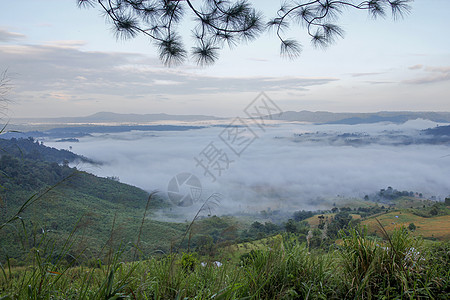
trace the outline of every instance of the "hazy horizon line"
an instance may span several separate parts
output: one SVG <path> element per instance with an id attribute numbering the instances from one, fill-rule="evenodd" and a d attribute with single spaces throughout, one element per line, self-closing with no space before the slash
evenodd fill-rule
<path id="1" fill-rule="evenodd" d="M 110 111 L 97 111 L 99 112 L 92 113 L 85 115 L 78 115 L 70 116 L 72 115 L 50 116 L 27 116 L 9 117 L 10 120 L 23 119 L 48 119 L 71 118 L 81 118 L 92 117 L 99 114 L 112 114 L 125 116 L 128 115 L 144 116 L 147 115 L 155 116 L 159 115 L 174 116 L 190 116 L 209 117 L 213 117 L 219 119 L 227 119 L 236 117 L 236 115 L 232 116 L 222 116 L 211 114 L 182 114 L 166 112 L 141 113 L 129 112 L 125 113 Z M 391 110 L 369 111 L 339 111 L 317 110 L 287 110 L 282 113 L 291 113 L 293 112 L 298 113 L 302 112 L 319 113 L 344 114 L 366 114 L 389 113 L 450 113 L 450 110 L 443 111 L 439 110 Z M 8 116 L 4 116 L 5 119 Z"/>

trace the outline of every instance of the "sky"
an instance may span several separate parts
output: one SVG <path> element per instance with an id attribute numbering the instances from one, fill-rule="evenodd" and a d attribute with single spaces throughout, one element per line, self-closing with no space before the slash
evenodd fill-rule
<path id="1" fill-rule="evenodd" d="M 313 48 L 304 36 L 304 31 L 297 26 L 287 33 L 288 37 L 298 37 L 303 44 L 303 53 L 296 60 L 288 60 L 279 56 L 279 43 L 273 35 L 264 34 L 256 41 L 221 51 L 219 60 L 213 66 L 199 67 L 191 62 L 170 69 L 159 62 L 155 47 L 144 36 L 124 41 L 116 39 L 98 8 L 78 9 L 76 1 L 46 0 L 24 0 L 20 1 L 0 0 L 0 72 L 6 71 L 12 87 L 6 117 L 40 117 L 85 116 L 102 111 L 121 113 L 145 113 L 200 114 L 231 117 L 242 115 L 242 110 L 263 90 L 283 111 L 300 110 L 343 112 L 368 112 L 394 110 L 429 111 L 450 111 L 450 77 L 450 20 L 448 16 L 450 0 L 416 0 L 412 5 L 412 13 L 404 19 L 395 21 L 391 18 L 372 20 L 363 12 L 348 11 L 338 23 L 346 30 L 345 38 L 325 50 Z M 253 1 L 267 18 L 274 16 L 279 5 L 279 1 Z M 189 22 L 180 30 L 187 46 L 191 46 Z"/>

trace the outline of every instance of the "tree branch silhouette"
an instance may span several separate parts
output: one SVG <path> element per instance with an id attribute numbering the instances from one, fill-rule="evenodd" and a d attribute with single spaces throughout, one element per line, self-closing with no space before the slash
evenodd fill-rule
<path id="1" fill-rule="evenodd" d="M 277 36 L 281 43 L 280 55 L 293 59 L 301 54 L 302 44 L 294 38 L 284 38 L 284 30 L 292 28 L 292 22 L 305 29 L 314 47 L 325 48 L 344 36 L 344 30 L 336 23 L 341 18 L 344 11 L 350 9 L 360 11 L 367 11 L 372 18 L 386 17 L 388 10 L 394 19 L 402 18 L 409 13 L 411 0 L 370 0 L 366 1 L 356 0 L 339 1 L 335 0 L 286 0 L 274 17 L 268 21 L 263 21 L 263 15 L 247 0 L 198 0 L 196 4 L 191 0 L 77 0 L 78 7 L 99 7 L 103 12 L 106 19 L 110 21 L 117 38 L 124 39 L 133 38 L 141 34 L 150 38 L 156 46 L 160 58 L 163 63 L 169 66 L 184 63 L 189 55 L 199 65 L 208 65 L 213 63 L 219 58 L 219 50 L 225 46 L 232 47 L 255 39 L 263 32 L 274 27 Z M 189 52 L 185 46 L 178 28 L 188 12 L 193 19 L 195 25 L 192 29 L 194 44 Z"/>

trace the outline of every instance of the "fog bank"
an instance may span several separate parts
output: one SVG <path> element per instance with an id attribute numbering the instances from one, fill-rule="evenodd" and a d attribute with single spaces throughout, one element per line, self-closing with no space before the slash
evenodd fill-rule
<path id="1" fill-rule="evenodd" d="M 222 194 L 222 199 L 215 213 L 251 212 L 269 208 L 291 210 L 324 208 L 337 197 L 360 197 L 390 186 L 399 190 L 420 192 L 427 196 L 445 197 L 450 194 L 450 144 L 419 144 L 397 145 L 379 143 L 388 134 L 390 140 L 406 136 L 411 137 L 419 136 L 420 130 L 437 126 L 433 121 L 416 120 L 400 124 L 381 123 L 362 125 L 322 125 L 281 123 L 262 129 L 256 126 L 250 127 L 254 134 L 254 140 L 238 157 L 222 140 L 224 127 L 212 127 L 188 131 L 143 132 L 137 131 L 114 134 L 96 134 L 91 137 L 82 137 L 78 143 L 44 141 L 46 145 L 67 149 L 71 146 L 71 151 L 102 162 L 102 166 L 80 165 L 76 167 L 101 176 L 117 176 L 123 182 L 137 186 L 148 191 L 158 190 L 166 195 L 169 181 L 176 175 L 182 172 L 192 173 L 200 180 L 202 187 L 202 199 L 215 192 Z M 215 183 L 196 162 L 193 157 L 200 158 L 203 150 L 207 150 L 211 142 L 218 149 L 227 154 L 229 166 L 217 174 Z M 350 133 L 359 133 L 372 138 L 375 142 L 356 146 L 346 144 L 338 145 L 329 143 L 329 139 L 313 138 L 325 134 L 329 137 Z M 304 140 L 297 138 L 306 132 L 311 138 Z"/>

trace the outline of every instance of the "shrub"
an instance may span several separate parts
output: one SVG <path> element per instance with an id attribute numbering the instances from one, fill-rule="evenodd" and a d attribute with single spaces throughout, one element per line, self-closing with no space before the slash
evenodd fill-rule
<path id="1" fill-rule="evenodd" d="M 366 236 L 366 231 L 359 229 L 351 229 L 347 235 L 343 235 L 342 251 L 340 251 L 343 276 L 343 283 L 346 287 L 342 291 L 348 297 L 362 299 L 369 298 L 384 298 L 389 299 L 398 297 L 403 298 L 414 298 L 429 297 L 434 298 L 441 293 L 445 279 L 448 275 L 441 274 L 434 268 L 429 268 L 427 255 L 421 245 L 421 240 L 414 237 L 404 228 L 398 228 L 390 235 L 382 228 L 385 238 L 383 243 L 373 240 Z"/>
<path id="2" fill-rule="evenodd" d="M 195 267 L 197 266 L 198 262 L 197 254 L 195 253 L 183 253 L 180 262 L 183 269 L 184 270 L 190 271 L 194 271 Z"/>

